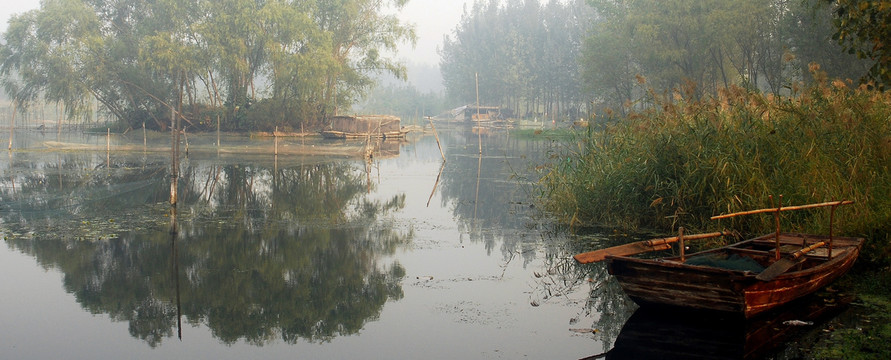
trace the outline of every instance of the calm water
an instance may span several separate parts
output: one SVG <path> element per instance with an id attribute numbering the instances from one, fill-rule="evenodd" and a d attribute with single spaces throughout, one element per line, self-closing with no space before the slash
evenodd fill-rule
<path id="1" fill-rule="evenodd" d="M 388 358 L 580 358 L 608 351 L 634 308 L 600 266 L 576 266 L 569 257 L 600 237 L 569 238 L 534 208 L 533 166 L 545 162 L 560 145 L 554 141 L 520 139 L 499 133 L 482 137 L 483 155 L 479 155 L 478 135 L 457 129 L 440 131 L 447 162 L 443 164 L 435 138 L 429 135 L 386 146 L 369 162 L 345 155 L 361 143 L 284 139 L 275 158 L 271 139 L 225 139 L 219 153 L 211 145 L 217 138 L 191 136 L 189 154 L 182 156 L 176 236 L 171 236 L 169 153 L 158 151 L 169 145 L 167 136 L 150 137 L 144 152 L 142 133 L 113 137 L 111 154 L 105 152 L 105 136 L 75 136 L 24 132 L 16 134 L 16 150 L 0 159 L 0 233 L 4 239 L 0 255 L 0 358 L 210 358 Z M 324 152 L 333 146 L 339 154 Z M 317 155 L 304 154 L 315 147 Z"/>

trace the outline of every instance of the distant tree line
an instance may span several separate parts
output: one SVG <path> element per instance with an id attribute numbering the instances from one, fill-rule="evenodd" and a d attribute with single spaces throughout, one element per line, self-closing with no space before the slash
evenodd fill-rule
<path id="1" fill-rule="evenodd" d="M 166 129 L 173 114 L 189 128 L 215 128 L 218 124 L 225 130 L 317 127 L 340 108 L 347 108 L 369 88 L 374 73 L 389 72 L 404 78 L 404 67 L 382 53 L 394 49 L 401 40 L 414 41 L 414 30 L 384 10 L 401 8 L 408 0 L 47 0 L 41 2 L 41 8 L 12 17 L 0 44 L 0 84 L 20 110 L 37 101 L 62 104 L 69 118 L 90 113 L 94 101 L 126 126 Z"/>
<path id="2" fill-rule="evenodd" d="M 421 120 L 427 116 L 433 116 L 441 114 L 446 108 L 441 95 L 433 92 L 423 93 L 411 84 L 389 84 L 372 88 L 363 102 L 356 104 L 354 109 L 357 113 L 372 114 L 389 114 L 398 116 L 402 119 L 402 123 L 426 124 L 426 120 Z"/>
<path id="3" fill-rule="evenodd" d="M 832 9 L 822 1 L 806 0 L 641 0 L 637 1 L 589 0 L 601 17 L 586 43 L 582 60 L 587 89 L 594 97 L 616 109 L 627 108 L 620 105 L 639 97 L 634 89 L 649 88 L 664 91 L 680 88 L 694 96 L 713 95 L 720 89 L 735 85 L 758 91 L 781 93 L 794 82 L 808 79 L 811 64 L 816 63 L 832 77 L 858 79 L 867 73 L 870 63 L 847 53 L 834 37 L 836 30 L 832 22 Z M 637 85 L 646 82 L 646 87 Z"/>
<path id="4" fill-rule="evenodd" d="M 543 6 L 538 0 L 496 1 L 477 1 L 464 15 L 453 36 L 445 39 L 442 54 L 442 71 L 449 96 L 466 103 L 475 101 L 475 74 L 479 73 L 479 94 L 483 104 L 507 106 L 519 115 L 555 111 L 563 117 L 573 118 L 590 105 L 624 111 L 635 105 L 645 91 L 663 92 L 679 89 L 694 97 L 710 96 L 729 86 L 740 86 L 755 91 L 787 94 L 792 83 L 809 80 L 810 64 L 818 64 L 829 76 L 849 79 L 888 80 L 891 74 L 878 65 L 884 55 L 886 65 L 889 57 L 885 44 L 889 29 L 873 19 L 887 19 L 891 8 L 874 2 L 810 0 L 626 0 L 549 1 Z"/>
<path id="5" fill-rule="evenodd" d="M 581 0 L 561 2 L 553 0 L 544 4 L 538 0 L 510 1 L 489 0 L 474 2 L 473 6 L 465 11 L 453 34 L 445 38 L 441 53 L 441 70 L 448 97 L 454 101 L 465 104 L 476 103 L 477 76 L 479 85 L 479 100 L 482 105 L 500 105 L 515 116 L 542 116 L 555 113 L 576 114 L 585 110 L 586 99 L 582 93 L 579 62 L 582 43 L 594 18 L 592 9 Z"/>
<path id="6" fill-rule="evenodd" d="M 412 63 L 406 65 L 409 82 L 398 79 L 388 74 L 383 74 L 371 88 L 363 99 L 353 105 L 352 112 L 359 114 L 388 114 L 398 116 L 402 119 L 403 124 L 425 124 L 429 123 L 423 117 L 440 115 L 445 111 L 454 107 L 453 103 L 448 103 L 444 100 L 439 67 L 435 65 Z"/>

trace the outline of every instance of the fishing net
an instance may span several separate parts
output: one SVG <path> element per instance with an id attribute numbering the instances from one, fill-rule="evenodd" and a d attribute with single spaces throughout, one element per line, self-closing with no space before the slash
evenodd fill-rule
<path id="1" fill-rule="evenodd" d="M 749 271 L 755 273 L 759 273 L 766 268 L 756 261 L 754 259 L 736 254 L 716 253 L 711 253 L 689 258 L 685 263 L 689 265 L 705 266 L 738 271 Z"/>

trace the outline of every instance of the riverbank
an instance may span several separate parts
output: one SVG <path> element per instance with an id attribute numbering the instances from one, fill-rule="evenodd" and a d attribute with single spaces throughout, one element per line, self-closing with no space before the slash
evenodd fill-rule
<path id="1" fill-rule="evenodd" d="M 575 227 L 600 226 L 651 230 L 668 234 L 680 226 L 694 231 L 733 228 L 749 236 L 769 231 L 775 226 L 771 216 L 746 216 L 718 222 L 709 219 L 713 215 L 781 205 L 788 206 L 844 199 L 856 201 L 836 214 L 835 231 L 839 234 L 864 237 L 868 240 L 861 260 L 879 266 L 891 262 L 891 126 L 887 117 L 891 110 L 891 93 L 879 92 L 837 81 L 831 83 L 819 82 L 789 97 L 766 95 L 737 88 L 728 89 L 715 99 L 693 100 L 680 96 L 670 99 L 655 97 L 648 100 L 653 106 L 591 131 L 579 132 L 542 172 L 540 196 L 544 207 L 561 221 Z M 783 215 L 783 231 L 829 233 L 828 211 L 801 211 Z M 769 195 L 774 195 L 775 204 L 770 204 Z"/>
<path id="2" fill-rule="evenodd" d="M 781 219 L 783 232 L 829 233 L 831 225 L 835 234 L 867 238 L 856 269 L 833 287 L 857 295 L 850 309 L 804 339 L 789 358 L 842 358 L 883 359 L 891 356 L 891 298 L 891 182 L 891 93 L 879 92 L 816 74 L 814 84 L 795 86 L 792 96 L 776 96 L 735 88 L 725 89 L 714 99 L 694 99 L 678 92 L 667 98 L 654 93 L 640 101 L 648 106 L 622 119 L 612 119 L 590 131 L 576 133 L 549 167 L 542 169 L 540 195 L 542 206 L 564 223 L 574 227 L 604 226 L 625 229 L 647 229 L 657 233 L 672 233 L 679 225 L 696 232 L 726 228 L 740 230 L 746 237 L 775 230 L 772 216 L 751 216 L 718 221 L 709 220 L 714 215 L 765 207 L 796 205 L 846 199 L 856 203 L 838 211 L 832 223 L 827 211 L 805 211 L 785 213 Z"/>

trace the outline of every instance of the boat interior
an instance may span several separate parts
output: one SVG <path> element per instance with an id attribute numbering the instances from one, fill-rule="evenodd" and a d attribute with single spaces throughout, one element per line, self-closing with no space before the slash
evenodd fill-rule
<path id="1" fill-rule="evenodd" d="M 685 257 L 684 263 L 688 265 L 704 266 L 746 272 L 759 273 L 772 264 L 775 260 L 777 243 L 774 237 L 765 237 L 741 242 L 726 247 L 695 253 Z M 788 256 L 804 248 L 829 239 L 810 237 L 803 235 L 793 235 L 783 234 L 780 238 L 780 250 L 781 256 Z M 795 271 L 815 266 L 830 259 L 828 245 L 824 245 L 806 253 L 800 257 L 800 262 L 790 270 Z M 848 249 L 843 242 L 836 244 L 832 251 L 832 258 L 838 257 Z M 680 261 L 680 256 L 671 260 Z"/>

